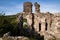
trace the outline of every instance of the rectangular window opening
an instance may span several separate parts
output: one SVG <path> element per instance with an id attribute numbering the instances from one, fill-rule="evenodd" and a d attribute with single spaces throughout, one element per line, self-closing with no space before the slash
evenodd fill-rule
<path id="1" fill-rule="evenodd" d="M 39 23 L 39 31 L 41 31 L 41 23 Z"/>
<path id="2" fill-rule="evenodd" d="M 46 21 L 45 28 L 46 32 L 47 30 L 48 23 Z"/>

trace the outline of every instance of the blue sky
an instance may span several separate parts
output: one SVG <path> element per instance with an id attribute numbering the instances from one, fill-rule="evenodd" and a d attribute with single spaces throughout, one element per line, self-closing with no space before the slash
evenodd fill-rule
<path id="1" fill-rule="evenodd" d="M 20 12 L 23 12 L 23 3 L 29 1 L 27 2 L 32 2 L 33 6 L 33 13 L 34 11 L 34 3 L 37 2 L 40 4 L 40 8 L 41 12 L 48 12 L 55 13 L 60 12 L 60 0 L 0 0 L 0 12 L 4 11 L 6 14 L 7 15 L 11 15 L 16 14 Z"/>

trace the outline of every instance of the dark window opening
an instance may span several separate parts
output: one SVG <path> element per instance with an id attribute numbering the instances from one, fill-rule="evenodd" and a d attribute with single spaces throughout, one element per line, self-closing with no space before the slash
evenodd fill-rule
<path id="1" fill-rule="evenodd" d="M 41 29 L 41 23 L 39 23 L 39 32 Z"/>
<path id="2" fill-rule="evenodd" d="M 46 32 L 47 30 L 47 28 L 48 24 L 46 22 L 45 27 Z"/>

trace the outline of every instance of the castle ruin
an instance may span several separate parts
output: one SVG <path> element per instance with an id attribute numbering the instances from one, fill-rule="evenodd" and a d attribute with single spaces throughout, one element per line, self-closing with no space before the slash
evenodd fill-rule
<path id="1" fill-rule="evenodd" d="M 56 40 L 60 40 L 60 14 L 59 13 L 57 14 L 53 14 L 49 12 L 43 13 L 40 12 L 40 5 L 36 2 L 34 3 L 35 9 L 35 13 L 32 13 L 32 6 L 33 6 L 31 2 L 25 2 L 23 6 L 24 8 L 23 7 L 23 12 L 22 13 L 18 13 L 17 15 L 17 19 L 18 23 L 21 22 L 20 24 L 20 26 L 22 22 L 21 21 L 21 20 L 26 19 L 27 20 L 28 28 L 29 26 L 30 30 L 33 30 L 42 36 L 44 36 L 44 40 L 51 40 L 55 39 Z M 23 19 L 21 17 L 22 15 Z M 23 24 L 24 24 L 24 23 L 23 22 Z"/>

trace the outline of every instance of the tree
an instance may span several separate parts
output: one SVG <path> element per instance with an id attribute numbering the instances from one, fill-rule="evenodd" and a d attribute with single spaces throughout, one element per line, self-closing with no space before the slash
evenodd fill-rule
<path id="1" fill-rule="evenodd" d="M 0 11 L 0 16 L 5 16 L 5 12 L 3 10 L 1 13 Z"/>

